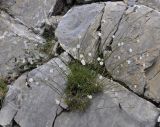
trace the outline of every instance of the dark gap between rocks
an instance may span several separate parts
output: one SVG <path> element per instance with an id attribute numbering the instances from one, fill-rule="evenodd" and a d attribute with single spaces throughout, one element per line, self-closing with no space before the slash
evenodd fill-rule
<path id="1" fill-rule="evenodd" d="M 153 101 L 153 100 L 148 98 L 143 95 L 138 94 L 132 90 L 123 82 L 119 80 L 117 80 L 112 77 L 113 81 L 114 81 L 118 83 L 123 86 L 131 92 L 143 99 L 151 103 L 157 107 L 158 108 L 160 108 L 160 103 L 159 103 L 155 101 Z"/>
<path id="2" fill-rule="evenodd" d="M 123 0 L 58 0 L 53 10 L 49 15 L 50 16 L 55 16 L 62 15 L 66 14 L 68 10 L 74 6 L 80 5 L 91 4 L 91 3 L 106 2 L 110 1 L 113 2 L 122 1 L 123 3 Z"/>
<path id="3" fill-rule="evenodd" d="M 59 43 L 56 51 L 56 53 L 59 55 L 65 51 L 60 45 Z"/>
<path id="4" fill-rule="evenodd" d="M 20 127 L 20 125 L 14 120 L 13 119 L 12 127 Z"/>

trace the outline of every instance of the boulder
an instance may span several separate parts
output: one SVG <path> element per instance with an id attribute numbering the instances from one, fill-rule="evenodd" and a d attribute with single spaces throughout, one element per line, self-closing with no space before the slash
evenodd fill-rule
<path id="1" fill-rule="evenodd" d="M 97 54 L 96 53 L 99 43 L 98 31 L 97 31 L 100 26 L 101 19 L 103 12 L 104 7 L 104 3 L 100 4 L 92 3 L 94 4 L 91 4 L 75 7 L 68 11 L 66 15 L 63 16 L 59 24 L 58 23 L 58 27 L 56 30 L 55 34 L 58 39 L 59 42 L 63 49 L 64 49 L 68 52 L 75 58 L 79 58 L 79 54 L 83 54 L 88 62 L 91 62 L 91 57 L 88 57 L 88 53 L 91 53 L 93 57 Z"/>
<path id="2" fill-rule="evenodd" d="M 61 102 L 63 95 L 63 91 L 65 87 L 66 83 L 66 75 L 67 75 L 69 71 L 65 64 L 70 60 L 69 59 L 66 55 L 65 61 L 66 63 L 62 62 L 63 61 L 59 58 L 54 58 L 45 64 L 35 69 L 30 72 L 23 75 L 17 79 L 13 85 L 9 88 L 9 92 L 8 92 L 3 106 L 0 112 L 0 125 L 5 126 L 10 124 L 13 119 L 14 119 L 16 123 L 22 127 L 52 127 L 53 122 L 57 115 L 61 112 L 63 104 L 61 104 Z M 64 54 L 60 57 L 64 58 Z"/>
<path id="3" fill-rule="evenodd" d="M 159 71 L 159 51 L 160 47 L 159 38 L 160 29 L 159 31 L 160 14 L 159 12 L 145 6 L 141 5 L 142 6 L 138 5 L 133 7 L 129 7 L 121 16 L 121 20 L 118 21 L 118 26 L 111 30 L 110 35 L 106 37 L 103 33 L 107 33 L 106 31 L 110 29 L 110 26 L 107 27 L 102 25 L 102 38 L 108 38 L 104 40 L 106 41 L 102 41 L 102 51 L 104 54 L 105 63 L 106 67 L 112 76 L 116 79 L 120 81 L 125 83 L 128 87 L 134 91 L 139 94 L 144 95 L 153 100 L 159 102 L 160 100 L 158 77 Z M 112 15 L 107 17 L 103 17 L 107 24 L 108 19 L 113 19 L 112 23 L 113 22 L 117 22 L 116 18 Z M 110 47 L 111 51 L 107 52 L 107 47 Z"/>
<path id="4" fill-rule="evenodd" d="M 69 112 L 64 112 L 58 117 L 57 118 L 55 122 L 54 127 L 107 127 L 105 126 L 112 127 L 154 127 L 155 125 L 156 118 L 157 118 L 159 113 L 155 106 L 149 102 L 148 102 L 129 91 L 125 88 L 119 84 L 113 81 L 106 78 L 99 82 L 105 85 L 104 93 L 99 95 L 96 95 L 93 99 L 90 107 L 84 112 L 73 112 L 67 113 Z"/>
<path id="5" fill-rule="evenodd" d="M 40 0 L 36 1 L 30 0 L 15 0 L 15 4 L 10 7 L 9 12 L 13 15 L 23 23 L 30 28 L 33 28 L 40 27 L 45 21 L 48 17 L 53 11 L 56 4 L 57 0 Z"/>
<path id="6" fill-rule="evenodd" d="M 21 65 L 24 65 L 28 63 L 32 64 L 36 61 L 45 56 L 43 54 L 39 52 L 38 48 L 38 44 L 39 45 L 46 41 L 45 40 L 39 36 L 29 31 L 27 27 L 21 24 L 15 19 L 11 17 L 6 13 L 2 11 L 1 10 L 0 17 L 0 61 L 0 75 L 3 77 L 10 75 L 14 77 L 16 77 L 17 73 L 16 73 Z M 24 69 L 23 67 L 22 70 Z"/>

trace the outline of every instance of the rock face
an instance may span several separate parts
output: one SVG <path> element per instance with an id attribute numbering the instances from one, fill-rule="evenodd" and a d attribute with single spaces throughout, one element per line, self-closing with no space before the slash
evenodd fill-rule
<path id="1" fill-rule="evenodd" d="M 57 114 L 62 110 L 58 105 L 59 105 L 57 101 L 61 101 L 61 97 L 63 96 L 63 90 L 65 86 L 66 82 L 66 76 L 68 72 L 68 70 L 66 66 L 62 61 L 60 58 L 54 58 L 47 63 L 35 69 L 28 73 L 23 75 L 15 81 L 14 85 L 10 87 L 9 91 L 6 97 L 3 107 L 0 112 L 0 125 L 1 125 L 5 126 L 10 124 L 13 119 L 22 127 L 52 127 L 53 122 Z"/>
<path id="2" fill-rule="evenodd" d="M 110 80 L 106 78 L 98 81 L 105 85 L 104 93 L 96 96 L 92 101 L 92 104 L 86 112 L 76 112 L 68 113 L 62 112 L 61 116 L 60 113 L 63 110 L 56 104 L 57 100 L 61 100 L 63 89 L 65 88 L 66 80 L 66 75 L 68 74 L 69 70 L 61 60 L 67 60 L 66 62 L 70 61 L 66 59 L 66 56 L 62 55 L 61 59 L 57 58 L 52 59 L 51 61 L 24 75 L 17 79 L 13 86 L 9 90 L 4 105 L 0 112 L 0 125 L 9 125 L 13 118 L 21 127 L 45 127 L 43 126 L 52 127 L 54 124 L 54 127 L 83 127 L 90 126 L 97 127 L 99 126 L 104 127 L 108 126 L 121 127 L 126 127 L 130 126 L 135 127 L 154 127 L 156 118 L 158 117 L 159 112 L 155 106 L 139 97 L 128 90 L 119 84 Z M 26 83 L 29 83 L 27 88 Z M 53 122 L 55 118 L 55 122 Z"/>
<path id="3" fill-rule="evenodd" d="M 160 31 L 159 29 L 160 13 L 149 8 L 144 6 L 139 6 L 131 8 L 130 8 L 124 13 L 119 21 L 117 28 L 113 29 L 117 31 L 113 34 L 111 32 L 110 36 L 105 40 L 104 50 L 107 46 L 111 47 L 112 51 L 108 53 L 105 57 L 106 65 L 106 67 L 114 78 L 119 80 L 125 83 L 134 91 L 140 94 L 145 94 L 147 97 L 152 98 L 156 101 L 160 101 L 159 86 L 159 82 L 158 84 L 157 78 L 159 70 L 159 44 L 160 46 L 159 39 L 159 35 Z M 102 30 L 102 37 L 102 38 L 107 36 L 103 34 L 107 32 Z M 109 17 L 106 17 L 112 19 L 113 16 Z M 109 27 L 105 27 L 106 31 Z"/>
<path id="4" fill-rule="evenodd" d="M 36 69 L 31 70 L 23 74 L 9 86 L 9 90 L 7 94 L 0 113 L 0 126 L 6 127 L 11 126 L 14 121 L 21 127 L 110 127 L 156 127 L 157 118 L 160 125 L 160 119 L 158 118 L 159 112 L 158 108 L 144 98 L 152 99 L 153 101 L 160 102 L 160 72 L 160 21 L 159 0 L 124 0 L 127 2 L 101 2 L 93 3 L 98 0 L 78 0 L 77 3 L 92 3 L 92 4 L 81 5 L 71 8 L 63 17 L 56 14 L 62 14 L 60 10 L 67 11 L 62 7 L 66 4 L 72 5 L 74 0 L 40 0 L 36 1 L 32 0 L 0 0 L 0 77 L 16 77 L 20 69 L 27 70 L 25 65 L 36 67 Z M 103 57 L 101 62 L 105 63 L 104 67 L 113 79 L 112 81 L 106 77 L 98 81 L 104 85 L 104 90 L 101 94 L 93 96 L 90 107 L 84 112 L 66 112 L 67 106 L 63 101 L 65 87 L 67 83 L 67 76 L 70 72 L 67 64 L 72 61 L 67 52 L 76 59 L 91 63 L 99 57 Z M 40 66 L 36 66 L 35 63 L 40 60 L 45 59 L 45 55 L 39 51 L 40 46 L 45 40 L 36 33 L 36 30 L 43 31 L 45 27 L 48 31 L 53 30 L 50 34 L 56 35 L 58 39 L 53 50 L 59 54 L 65 50 L 66 52 L 52 59 Z M 134 5 L 137 1 L 139 5 Z"/>
<path id="5" fill-rule="evenodd" d="M 50 12 L 51 14 L 56 4 L 57 0 L 40 0 L 36 1 L 30 0 L 15 0 L 15 4 L 10 7 L 10 9 L 9 9 L 12 14 L 13 15 L 20 20 L 26 25 L 31 28 L 34 27 L 39 27 L 44 22 L 48 17 Z"/>
<path id="6" fill-rule="evenodd" d="M 29 62 L 32 64 L 35 61 L 39 59 L 40 59 L 41 55 L 37 49 L 37 45 L 38 45 L 44 42 L 44 39 L 43 39 L 37 35 L 36 35 L 28 30 L 28 28 L 22 25 L 17 21 L 4 12 L 2 11 L 0 15 L 0 55 L 0 75 L 4 77 L 10 74 L 14 77 L 15 76 L 14 72 L 18 71 L 18 67 Z"/>
<path id="7" fill-rule="evenodd" d="M 160 10 L 160 0 L 138 0 L 138 3 L 141 4 L 145 5 L 158 10 L 159 12 Z"/>
<path id="8" fill-rule="evenodd" d="M 85 6 L 74 7 L 64 16 L 59 24 L 57 29 L 55 33 L 62 47 L 70 53 L 74 58 L 78 58 L 79 56 L 79 54 L 84 54 L 87 61 L 91 61 L 90 57 L 88 57 L 88 52 L 92 53 L 92 56 L 95 56 L 99 44 L 98 42 L 99 38 L 98 35 L 98 31 L 97 31 L 100 26 L 100 24 L 103 12 L 104 7 L 104 3 L 100 4 L 97 4 L 93 3 L 95 4 L 83 5 Z M 76 49 L 79 44 L 81 48 Z"/>
<path id="9" fill-rule="evenodd" d="M 155 119 L 156 119 L 158 115 L 158 111 L 157 110 L 153 105 L 148 102 L 147 102 L 130 92 L 128 90 L 116 83 L 107 79 L 102 79 L 104 80 L 100 82 L 105 85 L 105 89 L 103 94 L 99 95 L 92 100 L 92 104 L 86 112 L 82 113 L 77 112 L 67 113 L 62 113 L 56 120 L 54 127 L 106 127 L 106 125 L 109 127 L 154 127 L 155 125 Z"/>
<path id="10" fill-rule="evenodd" d="M 86 5 L 74 8 L 69 11 L 64 17 L 59 24 L 57 29 L 56 34 L 60 43 L 64 49 L 68 50 L 75 58 L 79 58 L 77 54 L 80 53 L 84 54 L 86 61 L 90 62 L 91 57 L 88 57 L 88 52 L 93 53 L 92 58 L 95 58 L 95 55 L 97 55 L 97 48 L 99 48 L 99 53 L 103 53 L 104 58 L 105 62 L 106 68 L 113 77 L 115 79 L 120 81 L 124 83 L 131 89 L 137 93 L 145 96 L 158 102 L 160 101 L 159 86 L 159 48 L 159 44 L 160 37 L 159 39 L 160 29 L 159 31 L 160 13 L 152 9 L 143 5 L 136 5 L 132 7 L 131 6 L 127 7 L 123 2 L 107 2 L 104 4 L 94 4 Z M 100 12 L 96 10 L 96 14 L 100 15 L 93 19 L 89 18 L 88 14 L 91 15 L 94 13 L 95 9 L 99 9 L 100 6 Z M 81 47 L 77 51 L 73 50 L 80 41 Z M 73 17 L 74 13 L 79 14 L 77 18 Z M 96 32 L 100 39 L 95 39 Z M 85 18 L 79 18 L 82 14 Z M 82 29 L 80 24 L 84 24 Z M 87 39 L 88 36 L 92 38 Z M 88 13 L 86 15 L 86 9 Z M 99 22 L 93 22 L 97 20 Z M 93 34 L 95 36 L 89 36 Z M 92 46 L 95 45 L 95 47 Z"/>

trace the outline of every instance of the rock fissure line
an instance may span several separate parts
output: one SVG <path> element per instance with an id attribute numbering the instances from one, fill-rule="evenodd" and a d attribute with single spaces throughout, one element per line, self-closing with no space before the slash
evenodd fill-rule
<path id="1" fill-rule="evenodd" d="M 119 27 L 125 14 L 127 9 L 129 8 L 127 7 L 126 7 L 118 22 L 119 23 L 117 23 L 115 28 L 116 28 L 113 34 L 114 37 L 115 35 L 119 29 Z M 111 41 L 109 43 L 110 47 L 113 43 L 114 38 L 112 37 Z M 106 40 L 107 40 L 107 39 L 106 38 Z"/>
<path id="2" fill-rule="evenodd" d="M 160 103 L 155 102 L 157 101 L 153 101 L 153 100 L 148 98 L 143 95 L 138 94 L 132 90 L 123 82 L 119 80 L 117 80 L 113 78 L 112 78 L 114 82 L 117 82 L 118 83 L 127 89 L 131 92 L 138 96 L 139 97 L 145 100 L 146 101 L 147 101 L 153 104 L 154 105 L 158 108 L 160 105 Z"/>
<path id="3" fill-rule="evenodd" d="M 102 30 L 101 29 L 102 24 L 101 26 L 102 20 L 104 15 L 105 7 L 106 4 L 104 2 L 104 8 L 102 10 L 102 16 L 101 17 L 99 26 L 97 30 L 98 31 L 101 33 Z M 97 42 L 100 42 L 97 44 L 98 46 L 97 45 L 98 49 L 97 47 L 98 52 L 97 50 L 99 56 L 101 53 L 100 51 L 101 41 L 102 40 L 100 36 Z"/>
<path id="4" fill-rule="evenodd" d="M 65 110 L 63 108 L 61 112 L 57 113 L 58 111 L 58 106 L 57 108 L 56 115 L 53 121 L 52 127 L 55 127 L 55 123 L 57 119 Z M 59 107 L 61 107 L 60 105 Z"/>
<path id="5" fill-rule="evenodd" d="M 35 34 L 38 35 L 35 31 L 36 30 L 32 27 L 28 27 L 29 26 L 25 25 L 25 23 L 21 21 L 21 20 L 17 18 L 6 9 L 0 9 L 0 11 L 3 11 L 7 14 L 12 18 L 15 20 L 13 21 L 15 21 L 19 24 L 25 26 L 27 28 L 28 28 L 28 29 L 30 32 Z"/>

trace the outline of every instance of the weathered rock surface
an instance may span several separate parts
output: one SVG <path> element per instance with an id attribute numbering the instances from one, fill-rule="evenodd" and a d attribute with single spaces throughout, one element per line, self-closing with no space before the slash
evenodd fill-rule
<path id="1" fill-rule="evenodd" d="M 160 0 L 138 0 L 138 3 L 141 4 L 145 5 L 152 8 L 157 9 L 159 12 L 160 10 Z"/>
<path id="2" fill-rule="evenodd" d="M 30 0 L 15 0 L 15 2 L 10 8 L 10 10 L 9 8 L 11 14 L 13 15 L 22 22 L 26 25 L 31 28 L 38 27 L 42 25 L 48 17 L 50 13 L 52 13 L 56 4 L 57 0 L 40 0 L 36 1 Z"/>
<path id="3" fill-rule="evenodd" d="M 68 69 L 65 64 L 61 59 L 57 58 L 54 58 L 47 63 L 35 69 L 28 73 L 23 75 L 16 80 L 14 84 L 10 88 L 5 100 L 3 107 L 0 112 L 0 125 L 9 125 L 12 119 L 13 121 L 13 119 L 22 127 L 52 127 L 53 122 L 57 114 L 62 110 L 58 105 L 59 105 L 57 101 L 61 101 L 61 97 L 63 96 L 63 89 L 65 88 L 66 80 L 66 76 L 68 72 Z M 66 62 L 70 60 L 65 58 Z M 64 58 L 63 54 L 61 57 Z"/>
<path id="4" fill-rule="evenodd" d="M 105 56 L 106 62 L 106 67 L 109 71 L 113 77 L 127 84 L 131 89 L 140 94 L 145 94 L 147 97 L 152 98 L 156 101 L 160 101 L 159 86 L 159 82 L 158 84 L 157 78 L 159 70 L 159 49 L 160 42 L 159 44 L 160 37 L 159 39 L 160 29 L 159 30 L 160 23 L 160 13 L 150 8 L 143 6 L 135 6 L 137 7 L 130 8 L 123 14 L 121 19 L 117 28 L 113 29 L 116 30 L 115 34 L 111 33 L 109 38 L 106 39 L 105 44 L 107 44 L 107 46 L 111 46 L 112 51 Z M 102 28 L 102 38 L 105 37 L 106 30 L 111 27 L 105 27 L 105 29 L 103 32 L 103 25 Z M 104 45 L 105 46 L 103 49 L 107 48 L 106 47 L 106 45 Z M 106 18 L 112 18 L 113 16 L 109 17 Z M 103 19 L 106 20 L 108 19 Z"/>
<path id="5" fill-rule="evenodd" d="M 106 47 L 107 45 L 105 44 L 110 44 L 112 40 L 112 34 L 113 36 L 116 32 L 119 26 L 119 23 L 122 18 L 123 13 L 124 14 L 127 7 L 123 2 L 120 2 L 116 3 L 118 2 L 113 3 L 107 2 L 105 7 L 104 12 L 102 19 L 101 26 L 101 44 L 100 48 L 104 51 L 107 47 Z"/>
<path id="6" fill-rule="evenodd" d="M 14 5 L 16 1 L 14 0 L 1 0 L 0 3 L 0 9 L 7 9 L 13 5 Z"/>
<path id="7" fill-rule="evenodd" d="M 99 38 L 98 35 L 98 31 L 97 31 L 100 25 L 101 19 L 103 12 L 104 7 L 104 3 L 100 4 L 94 4 L 85 5 L 77 7 L 74 7 L 70 10 L 68 12 L 62 19 L 59 24 L 55 34 L 56 34 L 61 45 L 61 46 L 75 58 L 79 58 L 79 54 L 84 54 L 87 61 L 91 61 L 90 57 L 88 57 L 88 52 L 92 53 L 93 58 L 96 54 L 97 49 L 99 44 L 98 42 Z M 80 49 L 76 49 L 78 44 L 81 48 Z"/>
<path id="8" fill-rule="evenodd" d="M 45 41 L 45 40 L 37 35 L 36 35 L 28 30 L 28 28 L 24 26 L 14 19 L 4 12 L 2 12 L 4 11 L 0 12 L 0 75 L 4 77 L 9 75 L 10 73 L 13 77 L 15 76 L 14 72 L 17 72 L 19 67 L 24 64 L 29 63 L 33 64 L 33 63 L 42 57 L 43 57 L 43 55 L 39 53 L 37 46 Z"/>
<path id="9" fill-rule="evenodd" d="M 107 79 L 103 79 L 103 84 L 104 82 L 105 88 L 104 93 L 95 97 L 92 101 L 91 105 L 87 111 L 82 113 L 77 112 L 67 113 L 63 113 L 56 119 L 54 127 L 107 127 L 105 126 L 112 127 L 154 127 L 155 125 L 156 118 L 157 118 L 159 113 L 154 105 L 140 98 L 136 95 L 131 92 L 130 92 L 119 84 L 114 82 Z"/>
<path id="10" fill-rule="evenodd" d="M 58 26 L 56 31 L 56 35 L 60 43 L 65 50 L 68 50 L 71 55 L 75 58 L 79 58 L 77 54 L 84 54 L 85 59 L 88 63 L 91 57 L 88 57 L 88 52 L 92 52 L 92 58 L 95 58 L 96 53 L 103 53 L 105 61 L 106 68 L 115 79 L 120 81 L 124 83 L 131 89 L 137 93 L 145 96 L 158 102 L 160 101 L 159 86 L 159 70 L 160 72 L 159 63 L 159 40 L 160 28 L 159 30 L 160 22 L 160 13 L 150 8 L 143 5 L 127 6 L 122 2 L 107 2 L 103 4 L 93 4 L 76 7 L 70 10 L 62 19 Z M 88 14 L 91 16 L 94 10 L 100 7 L 100 12 L 98 11 L 94 14 L 101 15 L 94 18 L 89 18 Z M 81 47 L 75 52 L 76 45 L 80 43 Z M 100 37 L 99 41 L 96 37 L 96 33 Z M 99 46 L 99 51 L 96 50 Z M 86 15 L 86 9 L 88 13 Z M 84 15 L 84 18 L 80 17 Z M 73 16 L 77 15 L 78 17 Z"/>
<path id="11" fill-rule="evenodd" d="M 54 30 L 59 22 L 58 27 L 56 31 L 56 35 L 61 46 L 65 50 L 75 58 L 80 59 L 79 55 L 82 54 L 84 55 L 83 59 L 90 63 L 103 53 L 104 60 L 106 69 L 117 82 L 115 82 L 106 78 L 99 81 L 105 85 L 104 93 L 94 96 L 90 107 L 84 112 L 64 112 L 63 108 L 67 108 L 67 105 L 63 103 L 63 91 L 67 82 L 66 76 L 69 72 L 67 65 L 71 58 L 65 53 L 57 57 L 29 72 L 27 72 L 21 76 L 10 86 L 2 108 L 0 111 L 0 125 L 5 126 L 12 125 L 13 120 L 21 127 L 107 127 L 155 127 L 159 113 L 158 109 L 151 103 L 128 90 L 118 83 L 118 81 L 129 87 L 133 91 L 155 101 L 160 102 L 160 87 L 159 83 L 160 79 L 160 41 L 160 13 L 152 8 L 159 10 L 159 1 L 155 0 L 151 1 L 139 0 L 138 3 L 148 5 L 135 5 L 136 0 L 128 0 L 127 5 L 123 2 L 113 2 L 95 3 L 73 7 L 67 14 L 62 17 L 58 16 L 50 17 L 52 15 L 58 14 L 64 5 L 63 0 L 41 0 L 37 1 L 29 0 L 0 0 L 0 7 L 1 11 L 0 14 L 0 76 L 6 77 L 10 75 L 15 77 L 19 68 L 26 64 L 32 65 L 41 58 L 45 56 L 39 52 L 39 45 L 45 40 L 34 33 L 29 28 L 39 29 L 43 31 L 43 28 L 50 29 L 52 26 Z M 95 0 L 78 0 L 79 3 L 89 2 Z M 11 16 L 1 10 L 9 11 Z M 72 3 L 72 0 L 67 0 L 68 4 Z"/>

